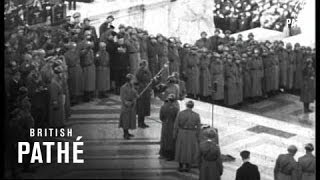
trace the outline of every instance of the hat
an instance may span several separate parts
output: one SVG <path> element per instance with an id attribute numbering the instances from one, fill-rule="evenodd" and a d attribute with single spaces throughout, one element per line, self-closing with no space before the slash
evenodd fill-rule
<path id="1" fill-rule="evenodd" d="M 290 42 L 286 44 L 286 48 L 292 48 L 292 44 Z"/>
<path id="2" fill-rule="evenodd" d="M 81 16 L 82 15 L 78 12 L 77 12 L 73 14 L 73 18 L 77 18 Z"/>
<path id="3" fill-rule="evenodd" d="M 305 145 L 305 150 L 309 151 L 313 151 L 314 149 L 314 147 L 312 143 L 309 143 Z"/>
<path id="4" fill-rule="evenodd" d="M 226 34 L 231 34 L 231 31 L 230 30 L 226 30 L 225 33 Z"/>
<path id="5" fill-rule="evenodd" d="M 169 82 L 173 82 L 177 79 L 175 77 L 171 75 L 172 76 L 168 76 L 167 81 Z"/>
<path id="6" fill-rule="evenodd" d="M 194 102 L 191 100 L 190 100 L 186 103 L 186 107 L 189 108 L 193 108 L 194 106 Z"/>
<path id="7" fill-rule="evenodd" d="M 249 38 L 251 36 L 254 37 L 253 33 L 251 31 L 248 35 Z"/>
<path id="8" fill-rule="evenodd" d="M 205 31 L 202 31 L 200 35 L 202 36 L 202 34 L 208 35 L 207 34 Z"/>
<path id="9" fill-rule="evenodd" d="M 169 94 L 167 98 L 167 99 L 172 101 L 176 99 L 175 94 Z"/>
<path id="10" fill-rule="evenodd" d="M 101 42 L 100 41 L 99 46 L 103 48 L 104 47 L 106 47 L 106 43 L 105 42 Z"/>
<path id="11" fill-rule="evenodd" d="M 218 28 L 216 28 L 214 32 L 215 34 L 216 32 L 220 33 L 220 29 Z"/>
<path id="12" fill-rule="evenodd" d="M 153 35 L 149 35 L 149 38 L 151 39 L 155 39 L 157 38 Z"/>
<path id="13" fill-rule="evenodd" d="M 84 18 L 83 22 L 88 21 L 92 21 L 88 18 Z"/>
<path id="14" fill-rule="evenodd" d="M 134 79 L 135 76 L 134 75 L 129 73 L 129 74 L 126 75 L 126 80 L 129 81 L 133 79 Z"/>
<path id="15" fill-rule="evenodd" d="M 197 49 L 198 51 L 198 47 L 196 46 L 192 46 L 191 49 L 192 50 L 196 51 Z"/>
<path id="16" fill-rule="evenodd" d="M 289 153 L 296 153 L 297 151 L 297 147 L 294 145 L 290 145 L 287 150 L 288 150 Z"/>
<path id="17" fill-rule="evenodd" d="M 114 19 L 115 18 L 111 15 L 109 15 L 109 17 L 108 15 L 106 19 L 111 18 L 113 21 Z"/>
<path id="18" fill-rule="evenodd" d="M 190 48 L 191 45 L 187 43 L 186 43 L 182 46 L 185 48 Z"/>
<path id="19" fill-rule="evenodd" d="M 126 27 L 122 24 L 120 24 L 118 28 L 119 29 L 124 28 Z"/>
<path id="20" fill-rule="evenodd" d="M 209 128 L 206 132 L 206 136 L 211 139 L 215 138 L 217 135 L 217 133 L 215 129 L 213 128 Z"/>
<path id="21" fill-rule="evenodd" d="M 240 153 L 241 158 L 244 159 L 248 159 L 250 156 L 250 152 L 246 150 L 242 151 Z"/>

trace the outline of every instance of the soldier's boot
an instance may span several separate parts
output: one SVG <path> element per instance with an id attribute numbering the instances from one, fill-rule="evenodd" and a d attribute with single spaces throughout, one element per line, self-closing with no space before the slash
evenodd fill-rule
<path id="1" fill-rule="evenodd" d="M 183 163 L 179 163 L 179 167 L 178 170 L 179 172 L 183 172 L 184 171 L 183 167 Z"/>
<path id="2" fill-rule="evenodd" d="M 191 168 L 189 163 L 186 163 L 186 166 L 184 170 L 185 172 L 189 172 Z"/>
<path id="3" fill-rule="evenodd" d="M 124 136 L 123 134 L 124 139 L 129 140 L 130 138 L 129 134 L 128 129 L 124 129 Z"/>

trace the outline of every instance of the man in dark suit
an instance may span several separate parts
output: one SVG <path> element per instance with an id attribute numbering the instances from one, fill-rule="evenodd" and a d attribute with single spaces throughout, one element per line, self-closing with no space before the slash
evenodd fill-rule
<path id="1" fill-rule="evenodd" d="M 260 180 L 260 174 L 257 166 L 249 162 L 250 158 L 250 152 L 245 150 L 241 152 L 240 155 L 242 157 L 243 163 L 241 167 L 237 169 L 236 176 L 236 180 Z"/>

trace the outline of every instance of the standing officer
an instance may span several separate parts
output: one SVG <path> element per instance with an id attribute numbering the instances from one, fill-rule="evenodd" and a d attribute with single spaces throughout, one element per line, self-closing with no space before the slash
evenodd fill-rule
<path id="1" fill-rule="evenodd" d="M 200 49 L 204 48 L 209 49 L 210 47 L 210 42 L 208 38 L 207 40 L 207 33 L 204 31 L 200 33 L 201 37 L 200 39 L 196 41 L 195 46 L 196 46 Z"/>
<path id="2" fill-rule="evenodd" d="M 287 79 L 288 79 L 287 75 L 288 65 L 288 55 L 285 49 L 283 48 L 284 44 L 281 40 L 278 45 L 279 45 L 278 48 L 277 52 L 276 52 L 279 58 L 280 76 L 280 88 L 282 88 L 282 92 L 287 86 Z"/>
<path id="3" fill-rule="evenodd" d="M 218 46 L 221 42 L 221 37 L 219 36 L 220 32 L 220 29 L 215 29 L 214 34 L 214 35 L 209 38 L 209 44 L 210 42 L 209 50 L 213 51 L 217 51 L 218 47 Z"/>
<path id="4" fill-rule="evenodd" d="M 110 58 L 109 54 L 106 50 L 106 45 L 104 42 L 100 42 L 99 45 L 99 50 L 96 55 L 95 61 L 96 67 L 96 88 L 99 94 L 99 97 L 107 97 L 107 91 L 110 90 Z"/>
<path id="5" fill-rule="evenodd" d="M 199 114 L 193 111 L 192 110 L 194 106 L 194 101 L 188 101 L 186 105 L 187 109 L 180 112 L 177 116 L 174 126 L 174 136 L 176 140 L 175 161 L 179 162 L 179 172 L 189 172 L 192 164 L 194 163 L 198 163 L 199 151 L 199 147 L 198 138 L 200 130 L 200 118 Z M 185 165 L 185 168 L 182 166 Z"/>
<path id="6" fill-rule="evenodd" d="M 138 123 L 138 127 L 143 128 L 148 128 L 149 126 L 145 124 L 145 116 L 150 116 L 151 100 L 151 90 L 149 87 L 141 96 L 137 101 L 137 107 Z M 147 62 L 148 61 L 145 60 L 141 61 L 140 66 L 136 73 L 136 77 L 138 85 L 138 93 L 140 93 L 145 89 L 152 78 L 152 76 L 147 64 Z"/>
<path id="7" fill-rule="evenodd" d="M 148 62 L 150 70 L 152 74 L 152 76 L 155 76 L 158 71 L 159 71 L 158 66 L 159 68 L 158 55 L 158 44 L 156 38 L 152 35 L 150 35 L 149 40 L 147 42 L 147 48 Z"/>
<path id="8" fill-rule="evenodd" d="M 111 15 L 107 17 L 105 22 L 101 24 L 99 28 L 99 32 L 100 36 L 99 37 L 105 32 L 110 29 L 113 21 L 114 21 L 114 17 Z"/>
<path id="9" fill-rule="evenodd" d="M 296 72 L 295 70 L 294 83 L 294 89 L 296 92 L 300 92 L 302 81 L 302 77 L 303 61 L 303 54 L 300 48 L 300 44 L 298 43 L 297 42 L 294 46 L 294 50 L 295 64 Z"/>
<path id="10" fill-rule="evenodd" d="M 224 88 L 225 84 L 224 71 L 224 65 L 221 59 L 219 58 L 221 57 L 220 54 L 216 53 L 214 53 L 213 56 L 214 56 L 213 60 L 210 65 L 211 81 L 212 86 L 216 81 L 217 85 L 217 91 L 212 94 L 212 96 L 213 100 L 218 101 L 222 101 L 224 98 Z"/>
<path id="11" fill-rule="evenodd" d="M 299 178 L 298 180 L 315 180 L 316 166 L 316 159 L 312 152 L 314 149 L 313 145 L 310 143 L 309 143 L 305 146 L 306 154 L 298 159 Z"/>
<path id="12" fill-rule="evenodd" d="M 128 140 L 131 137 L 133 137 L 133 135 L 129 133 L 129 129 L 136 129 L 136 102 L 137 98 L 139 98 L 138 92 L 135 90 L 134 85 L 134 75 L 130 74 L 126 74 L 126 82 L 120 89 L 120 96 L 122 104 L 121 107 L 120 119 L 119 124 L 119 128 L 123 128 L 124 133 L 123 137 Z"/>
<path id="13" fill-rule="evenodd" d="M 175 120 L 179 111 L 179 107 L 176 106 L 174 102 L 176 101 L 176 98 L 174 94 L 169 94 L 168 98 L 162 106 L 160 110 L 160 119 L 162 123 L 161 135 L 160 146 L 160 150 L 159 155 L 160 153 L 160 158 L 165 158 L 169 161 L 174 160 L 175 150 L 175 143 L 173 133 Z"/>
<path id="14" fill-rule="evenodd" d="M 287 76 L 288 78 L 287 88 L 290 92 L 292 90 L 294 83 L 294 76 L 296 68 L 295 65 L 295 53 L 293 52 L 291 43 L 287 43 L 286 45 L 286 49 L 288 56 L 288 72 L 287 70 L 288 74 Z"/>
<path id="15" fill-rule="evenodd" d="M 294 157 L 297 151 L 297 147 L 293 145 L 290 145 L 287 150 L 289 152 L 286 154 L 280 154 L 277 159 L 276 162 L 274 170 L 274 179 L 277 180 L 292 180 L 296 179 L 297 175 L 297 163 Z"/>
<path id="16" fill-rule="evenodd" d="M 250 160 L 250 152 L 245 150 L 241 152 L 240 155 L 243 161 L 243 163 L 241 167 L 237 169 L 236 176 L 236 180 L 260 180 L 260 174 L 257 166 L 249 162 Z"/>
<path id="17" fill-rule="evenodd" d="M 217 133 L 213 130 L 211 130 L 207 136 L 207 139 L 201 142 L 200 143 L 200 148 L 199 146 L 200 152 L 200 158 L 199 162 L 200 166 L 199 165 L 200 170 L 199 177 L 200 180 L 221 180 L 220 176 L 221 176 L 223 172 L 223 168 L 220 148 L 216 139 L 217 135 Z"/>
<path id="18" fill-rule="evenodd" d="M 85 101 L 89 101 L 93 98 L 95 89 L 96 88 L 95 84 L 96 78 L 96 70 L 94 62 L 94 55 L 93 48 L 94 44 L 91 40 L 91 33 L 88 29 L 88 31 L 85 31 L 85 38 L 80 44 L 80 57 L 81 63 L 83 70 L 84 85 Z"/>
<path id="19" fill-rule="evenodd" d="M 310 110 L 309 105 L 311 103 L 315 100 L 315 71 L 313 65 L 312 59 L 310 58 L 309 57 L 306 61 L 306 65 L 304 67 L 303 72 L 302 70 L 303 80 L 301 90 L 300 100 L 304 103 L 304 112 L 307 113 L 312 112 L 312 110 Z"/>

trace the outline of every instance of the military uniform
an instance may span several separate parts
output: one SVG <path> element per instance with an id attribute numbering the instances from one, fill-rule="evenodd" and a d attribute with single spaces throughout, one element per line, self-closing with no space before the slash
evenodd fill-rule
<path id="1" fill-rule="evenodd" d="M 133 75 L 137 70 L 140 62 L 141 61 L 140 56 L 140 45 L 138 40 L 133 38 L 128 38 L 125 43 L 127 46 L 127 51 L 129 55 L 130 71 Z"/>
<path id="2" fill-rule="evenodd" d="M 287 87 L 288 77 L 287 78 L 288 64 L 288 54 L 285 49 L 281 49 L 279 50 L 278 50 L 277 54 L 279 58 L 280 76 L 280 87 L 282 88 Z"/>
<path id="3" fill-rule="evenodd" d="M 248 57 L 247 59 L 242 61 L 241 63 L 243 72 L 243 98 L 245 99 L 251 97 L 251 88 L 252 82 L 250 72 L 251 74 L 251 70 L 249 66 L 249 61 L 250 61 Z"/>
<path id="4" fill-rule="evenodd" d="M 224 66 L 223 62 L 219 59 L 215 59 L 210 65 L 211 81 L 212 86 L 214 82 L 217 82 L 217 90 L 214 94 L 213 92 L 213 100 L 223 100 L 224 98 L 224 88 L 225 84 L 224 71 Z"/>
<path id="5" fill-rule="evenodd" d="M 195 46 L 196 46 L 200 49 L 204 48 L 209 49 L 210 47 L 210 40 L 206 38 L 202 38 L 198 40 L 197 40 L 195 44 Z"/>
<path id="6" fill-rule="evenodd" d="M 224 101 L 225 105 L 230 106 L 235 105 L 238 103 L 237 94 L 238 89 L 237 88 L 236 79 L 237 81 L 236 74 L 237 68 L 234 62 L 227 62 L 225 66 L 225 86 Z"/>
<path id="7" fill-rule="evenodd" d="M 315 180 L 316 166 L 316 159 L 314 155 L 310 153 L 311 154 L 307 154 L 299 158 L 298 161 L 299 176 L 298 180 Z"/>
<path id="8" fill-rule="evenodd" d="M 293 156 L 289 154 L 280 154 L 277 159 L 276 162 L 274 170 L 274 179 L 277 180 L 296 180 L 297 178 L 297 163 Z"/>
<path id="9" fill-rule="evenodd" d="M 61 127 L 65 125 L 65 121 L 64 123 L 65 117 L 65 112 L 63 103 L 63 90 L 61 81 L 58 78 L 56 74 L 55 74 L 51 81 L 51 83 L 49 86 L 50 103 L 49 112 L 49 121 L 50 127 Z"/>
<path id="10" fill-rule="evenodd" d="M 131 84 L 127 83 L 125 83 L 120 89 L 120 94 L 121 102 L 122 102 L 120 115 L 119 128 L 128 129 L 136 129 L 136 100 L 138 96 L 138 94 L 137 92 Z"/>
<path id="11" fill-rule="evenodd" d="M 101 93 L 106 93 L 106 91 L 110 90 L 110 57 L 108 52 L 103 48 L 104 49 L 101 49 L 97 52 L 95 60 L 96 64 L 96 89 Z"/>
<path id="12" fill-rule="evenodd" d="M 211 75 L 209 70 L 210 60 L 211 56 L 208 57 L 207 55 L 203 54 L 202 54 L 200 58 L 199 68 L 200 70 L 199 80 L 200 82 L 200 95 L 204 97 L 211 95 L 209 88 L 209 87 L 211 83 Z"/>
<path id="13" fill-rule="evenodd" d="M 299 50 L 294 50 L 295 64 L 296 72 L 295 70 L 294 83 L 294 89 L 299 90 L 301 89 L 302 80 L 302 76 L 303 62 L 302 63 L 303 59 L 303 55 L 301 51 Z"/>
<path id="14" fill-rule="evenodd" d="M 187 78 L 186 85 L 187 93 L 192 95 L 195 96 L 199 94 L 199 85 L 200 87 L 199 80 L 199 67 L 198 69 L 199 58 L 198 54 L 195 52 L 190 52 L 187 56 L 185 60 L 186 60 L 185 64 L 186 68 L 186 74 Z"/>
<path id="15" fill-rule="evenodd" d="M 159 70 L 160 65 L 159 67 L 158 52 L 158 47 L 157 42 L 151 42 L 151 40 L 149 40 L 148 43 L 147 47 L 149 48 L 147 48 L 148 61 L 149 67 L 153 77 L 154 76 L 155 76 L 160 69 Z"/>
<path id="16" fill-rule="evenodd" d="M 179 107 L 177 107 L 175 103 L 169 101 L 164 103 L 161 107 L 160 112 L 160 119 L 162 123 L 161 133 L 160 148 L 160 155 L 169 159 L 174 159 L 175 143 L 173 133 L 175 120 L 179 111 Z"/>
<path id="17" fill-rule="evenodd" d="M 251 97 L 258 97 L 262 95 L 262 80 L 263 74 L 262 76 L 263 70 L 263 64 L 261 58 L 257 57 L 255 58 L 253 58 L 250 62 L 251 76 L 252 84 Z"/>
<path id="18" fill-rule="evenodd" d="M 302 74 L 303 76 L 303 80 L 301 90 L 300 100 L 304 103 L 305 103 L 305 106 L 309 104 L 310 103 L 312 103 L 315 99 L 316 86 L 315 85 L 315 72 L 313 66 L 309 67 L 310 66 L 306 66 L 303 70 Z M 308 110 L 308 107 L 305 107 L 305 111 Z"/>
<path id="19" fill-rule="evenodd" d="M 169 74 L 172 74 L 174 72 L 179 72 L 180 63 L 180 59 L 177 47 L 171 43 L 170 43 L 168 47 L 168 53 L 169 69 Z"/>
<path id="20" fill-rule="evenodd" d="M 174 136 L 176 139 L 175 158 L 176 162 L 189 164 L 198 163 L 199 157 L 199 148 L 198 137 L 200 129 L 200 117 L 198 113 L 194 112 L 190 109 L 186 109 L 188 110 L 181 111 L 177 116 L 174 126 Z"/>
<path id="21" fill-rule="evenodd" d="M 288 76 L 287 74 L 288 80 L 287 85 L 287 89 L 290 90 L 293 88 L 294 82 L 294 75 L 296 70 L 295 61 L 295 57 L 296 59 L 294 52 L 291 50 L 287 50 L 288 52 Z"/>
<path id="22" fill-rule="evenodd" d="M 166 42 L 158 42 L 158 62 L 159 60 L 158 67 L 158 72 L 164 65 L 164 64 L 168 62 L 168 43 Z M 162 74 L 161 77 L 161 81 L 164 82 L 168 78 L 169 74 L 169 69 L 165 69 Z"/>

